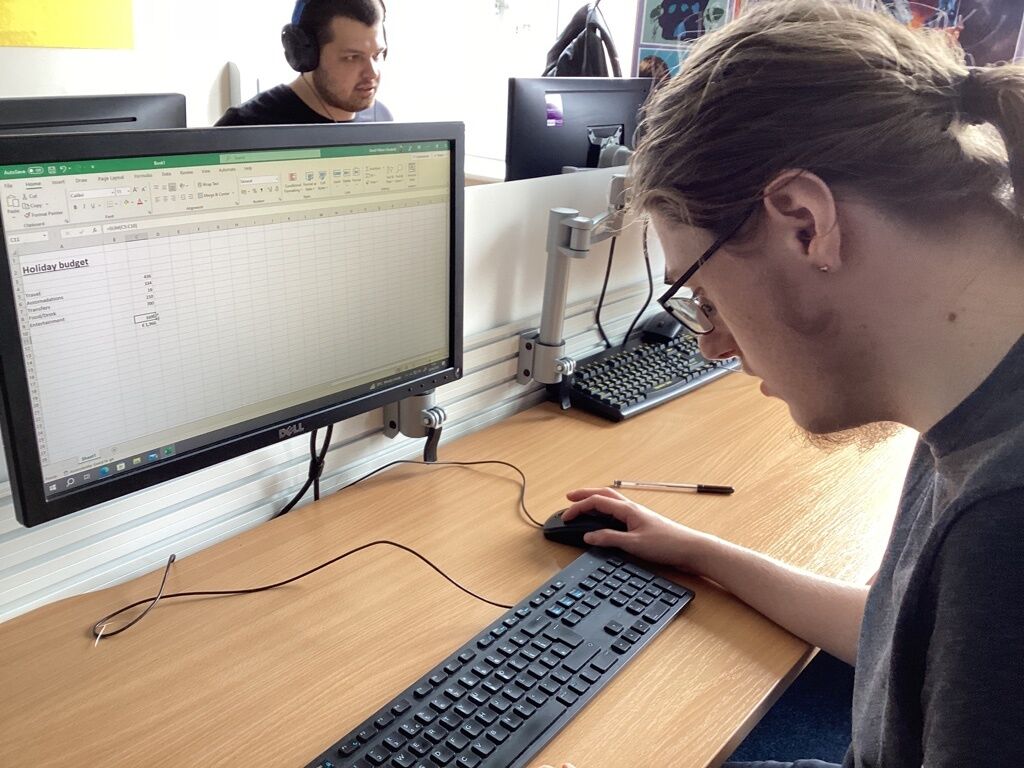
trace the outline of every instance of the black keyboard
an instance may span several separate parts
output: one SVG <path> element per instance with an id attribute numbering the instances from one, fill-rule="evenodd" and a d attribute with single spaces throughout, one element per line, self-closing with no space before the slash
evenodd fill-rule
<path id="1" fill-rule="evenodd" d="M 445 768 L 522 768 L 585 704 L 679 613 L 694 595 L 691 591 L 621 559 L 615 551 L 590 549 L 523 600 L 308 764 L 308 768 Z"/>
<path id="2" fill-rule="evenodd" d="M 638 333 L 623 346 L 604 351 L 578 362 L 570 390 L 570 400 L 573 405 L 613 421 L 619 421 L 636 415 L 712 381 L 741 366 L 737 358 L 720 361 L 709 361 L 700 355 L 696 339 L 688 333 L 682 332 L 670 341 L 645 341 Z"/>

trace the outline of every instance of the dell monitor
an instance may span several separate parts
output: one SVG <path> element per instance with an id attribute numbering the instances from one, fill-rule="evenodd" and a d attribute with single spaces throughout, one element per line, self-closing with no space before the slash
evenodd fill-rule
<path id="1" fill-rule="evenodd" d="M 182 94 L 163 93 L 157 94 L 7 98 L 0 99 L 0 137 L 12 135 L 45 133 L 113 131 L 182 128 L 186 126 L 185 98 Z"/>
<path id="2" fill-rule="evenodd" d="M 506 150 L 506 181 L 560 174 L 565 167 L 590 168 L 603 166 L 602 153 L 608 158 L 618 146 L 632 148 L 640 111 L 649 94 L 652 82 L 650 78 L 589 78 L 556 77 L 552 78 L 509 78 Z"/>
<path id="3" fill-rule="evenodd" d="M 22 525 L 36 525 L 459 379 L 462 370 L 463 128 L 461 123 L 414 124 L 279 126 L 13 137 L 0 141 L 0 412 L 16 514 Z"/>

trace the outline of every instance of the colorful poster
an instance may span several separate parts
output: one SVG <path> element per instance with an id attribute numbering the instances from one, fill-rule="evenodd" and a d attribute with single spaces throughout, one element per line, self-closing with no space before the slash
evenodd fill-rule
<path id="1" fill-rule="evenodd" d="M 0 46 L 17 47 L 79 48 L 100 49 L 124 49 L 133 47 L 132 0 L 0 0 Z"/>
<path id="2" fill-rule="evenodd" d="M 681 44 L 674 48 L 657 47 L 641 47 L 638 54 L 638 64 L 636 76 L 645 77 L 652 77 L 656 83 L 667 77 L 677 74 L 682 63 L 685 59 L 688 52 L 688 45 Z"/>
<path id="3" fill-rule="evenodd" d="M 931 0 L 927 2 L 912 0 L 884 0 L 886 6 L 896 19 L 912 27 L 927 27 L 946 30 L 964 49 L 968 64 L 980 66 L 1012 61 L 1024 61 L 1024 0 Z M 701 35 L 718 28 L 741 12 L 741 5 L 757 0 L 639 0 L 638 7 L 636 56 L 633 63 L 633 76 L 651 76 L 658 80 L 677 73 L 687 54 L 687 46 Z"/>
<path id="4" fill-rule="evenodd" d="M 677 73 L 688 52 L 688 45 L 705 33 L 718 29 L 733 18 L 739 6 L 738 0 L 638 0 L 636 43 L 632 72 L 634 76 L 652 76 L 659 80 L 666 76 L 666 66 L 668 75 Z"/>

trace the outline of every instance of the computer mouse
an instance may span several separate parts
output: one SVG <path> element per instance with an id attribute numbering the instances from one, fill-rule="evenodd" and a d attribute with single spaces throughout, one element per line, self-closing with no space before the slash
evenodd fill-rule
<path id="1" fill-rule="evenodd" d="M 608 528 L 620 531 L 627 531 L 626 524 L 611 516 L 597 513 L 585 513 L 568 522 L 562 520 L 563 509 L 550 516 L 545 523 L 543 530 L 544 535 L 547 539 L 572 546 L 585 548 L 589 546 L 583 539 L 585 534 L 592 531 Z"/>

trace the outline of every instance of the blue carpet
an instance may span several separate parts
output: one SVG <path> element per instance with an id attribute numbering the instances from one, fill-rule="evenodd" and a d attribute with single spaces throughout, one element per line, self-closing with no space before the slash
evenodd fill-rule
<path id="1" fill-rule="evenodd" d="M 819 652 L 797 679 L 763 718 L 729 760 L 736 761 L 817 759 L 840 764 L 851 741 L 851 708 L 853 684 L 853 667 L 823 652 Z"/>

